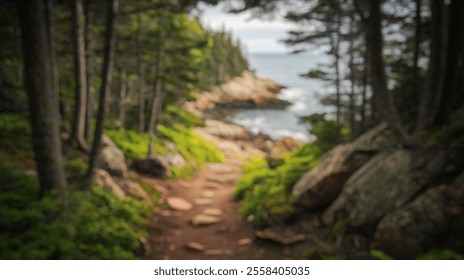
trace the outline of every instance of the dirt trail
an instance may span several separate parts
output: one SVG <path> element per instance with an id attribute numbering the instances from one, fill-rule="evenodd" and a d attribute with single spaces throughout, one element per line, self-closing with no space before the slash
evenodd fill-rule
<path id="1" fill-rule="evenodd" d="M 240 163 L 243 158 L 249 156 L 249 152 L 239 148 L 236 144 L 230 141 L 215 139 L 208 139 L 213 141 L 228 159 L 223 163 L 209 163 L 190 180 L 169 180 L 165 181 L 142 177 L 143 180 L 157 186 L 163 193 L 163 198 L 167 200 L 173 197 L 184 199 L 192 204 L 192 209 L 187 211 L 180 211 L 172 209 L 159 210 L 151 221 L 150 230 L 150 242 L 155 251 L 153 256 L 157 259 L 285 259 L 289 253 L 285 246 L 255 240 L 255 229 L 240 218 L 238 213 L 239 203 L 232 200 L 232 195 L 234 187 L 241 174 Z M 203 213 L 208 207 L 211 212 L 222 212 L 218 217 L 221 221 L 208 225 L 193 225 L 192 220 L 198 215 Z M 199 243 L 191 245 L 197 249 L 187 247 L 190 242 Z"/>

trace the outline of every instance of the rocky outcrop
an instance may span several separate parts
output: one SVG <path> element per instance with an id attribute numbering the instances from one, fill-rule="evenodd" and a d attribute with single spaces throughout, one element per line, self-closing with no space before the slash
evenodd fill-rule
<path id="1" fill-rule="evenodd" d="M 119 184 L 126 195 L 134 197 L 142 200 L 148 205 L 154 205 L 153 201 L 148 194 L 140 185 L 140 184 L 130 181 L 124 181 Z"/>
<path id="2" fill-rule="evenodd" d="M 124 154 L 116 145 L 110 138 L 105 135 L 102 138 L 102 148 L 100 154 L 100 167 L 108 172 L 112 175 L 118 177 L 126 178 L 128 174 L 128 168 L 126 163 Z"/>
<path id="3" fill-rule="evenodd" d="M 390 152 L 385 152 L 378 155 L 373 158 L 359 169 L 347 182 L 341 194 L 329 208 L 324 212 L 323 219 L 324 223 L 330 224 L 334 223 L 336 214 L 350 217 L 351 225 L 356 227 L 374 224 L 388 212 L 404 205 L 421 190 L 421 186 L 415 181 L 411 167 L 412 157 L 410 152 L 403 149 Z"/>
<path id="4" fill-rule="evenodd" d="M 136 171 L 143 174 L 155 177 L 159 177 L 168 176 L 170 175 L 170 171 L 168 163 L 158 157 L 154 156 L 146 159 L 138 159 L 134 160 L 132 164 L 132 168 Z"/>
<path id="5" fill-rule="evenodd" d="M 445 195 L 447 202 L 447 213 L 449 220 L 449 234 L 447 239 L 446 246 L 453 249 L 463 253 L 464 251 L 464 239 L 462 238 L 462 234 L 464 231 L 464 171 L 462 171 L 455 181 L 446 189 Z"/>
<path id="6" fill-rule="evenodd" d="M 108 172 L 102 169 L 96 169 L 95 174 L 95 184 L 102 187 L 107 190 L 112 192 L 119 198 L 123 200 L 126 196 L 124 192 L 118 184 L 116 183 Z"/>
<path id="7" fill-rule="evenodd" d="M 430 151 L 420 150 L 394 149 L 388 151 L 382 152 L 371 159 L 353 174 L 346 183 L 341 193 L 325 212 L 322 216 L 322 221 L 327 224 L 333 224 L 338 216 L 345 217 L 349 217 L 350 225 L 354 227 L 375 226 L 379 220 L 387 214 L 405 205 L 426 188 L 429 183 L 434 181 L 437 176 L 442 173 L 445 160 L 444 156 L 438 152 L 435 152 L 434 156 L 430 158 Z"/>
<path id="8" fill-rule="evenodd" d="M 197 110 L 203 111 L 212 109 L 217 106 L 228 108 L 284 108 L 290 105 L 290 103 L 286 101 L 278 99 L 277 94 L 283 87 L 275 83 L 274 81 L 257 77 L 253 72 L 246 71 L 240 76 L 232 79 L 226 83 L 215 87 L 209 92 L 200 93 L 195 103 L 191 104 L 190 105 Z"/>
<path id="9" fill-rule="evenodd" d="M 413 258 L 424 252 L 433 244 L 434 238 L 446 230 L 446 201 L 444 193 L 445 186 L 433 188 L 418 196 L 414 201 L 387 214 L 380 222 L 375 233 L 373 247 L 382 251 L 395 258 L 406 259 Z"/>
<path id="10" fill-rule="evenodd" d="M 299 204 L 310 210 L 317 210 L 327 206 L 337 198 L 349 177 L 373 156 L 380 151 L 391 148 L 396 143 L 394 135 L 386 124 L 382 124 L 365 133 L 352 143 L 348 144 L 338 145 L 330 151 L 322 158 L 321 163 L 305 174 L 300 179 L 293 188 L 292 193 L 297 199 Z"/>

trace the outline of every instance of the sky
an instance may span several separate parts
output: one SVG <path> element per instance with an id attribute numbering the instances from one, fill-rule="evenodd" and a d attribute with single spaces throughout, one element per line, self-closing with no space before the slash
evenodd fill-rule
<path id="1" fill-rule="evenodd" d="M 278 41 L 286 38 L 287 31 L 292 29 L 294 25 L 285 21 L 282 17 L 276 16 L 273 21 L 257 18 L 251 18 L 251 12 L 246 12 L 239 14 L 229 14 L 223 11 L 222 5 L 214 6 L 203 5 L 201 8 L 203 12 L 200 17 L 204 25 L 214 30 L 221 30 L 223 26 L 233 34 L 234 38 L 238 38 L 244 46 L 244 53 L 288 53 L 289 49 L 285 45 Z"/>

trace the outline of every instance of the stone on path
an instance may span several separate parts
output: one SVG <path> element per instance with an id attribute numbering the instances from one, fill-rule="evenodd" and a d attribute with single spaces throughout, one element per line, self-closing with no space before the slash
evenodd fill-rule
<path id="1" fill-rule="evenodd" d="M 237 173 L 241 171 L 240 167 L 235 165 L 217 164 L 212 164 L 209 166 L 212 171 L 218 173 Z"/>
<path id="2" fill-rule="evenodd" d="M 199 243 L 195 242 L 189 242 L 186 244 L 186 248 L 190 250 L 195 251 L 201 252 L 205 250 L 205 246 Z"/>
<path id="3" fill-rule="evenodd" d="M 202 197 L 207 198 L 213 198 L 215 196 L 214 192 L 210 191 L 206 191 L 202 192 Z"/>
<path id="4" fill-rule="evenodd" d="M 245 246 L 243 245 L 248 245 L 252 243 L 252 240 L 249 238 L 244 238 L 239 240 L 238 241 L 238 245 Z"/>
<path id="5" fill-rule="evenodd" d="M 203 188 L 210 189 L 217 189 L 222 188 L 222 184 L 215 182 L 211 181 L 207 181 L 209 182 L 206 182 L 204 186 L 203 187 Z"/>
<path id="6" fill-rule="evenodd" d="M 194 217 L 191 222 L 195 226 L 209 225 L 218 223 L 222 220 L 220 218 L 213 216 L 203 214 L 199 214 Z"/>
<path id="7" fill-rule="evenodd" d="M 212 203 L 212 199 L 208 198 L 197 198 L 199 199 L 195 199 L 194 203 L 197 205 L 201 206 L 206 205 L 208 205 Z"/>
<path id="8" fill-rule="evenodd" d="M 193 207 L 192 203 L 189 202 L 181 198 L 177 197 L 168 197 L 166 201 L 169 207 L 175 210 L 182 211 L 188 211 L 192 209 Z"/>
<path id="9" fill-rule="evenodd" d="M 241 174 L 239 173 L 234 173 L 230 174 L 222 175 L 217 175 L 213 177 L 208 177 L 207 180 L 209 181 L 216 182 L 224 184 L 233 182 L 237 180 L 241 177 Z"/>
<path id="10" fill-rule="evenodd" d="M 207 208 L 203 210 L 203 214 L 213 216 L 221 216 L 223 213 L 224 212 L 220 209 L 216 208 Z"/>
<path id="11" fill-rule="evenodd" d="M 211 256 L 217 256 L 226 255 L 230 256 L 233 255 L 233 251 L 229 249 L 210 249 L 205 251 L 205 254 Z"/>

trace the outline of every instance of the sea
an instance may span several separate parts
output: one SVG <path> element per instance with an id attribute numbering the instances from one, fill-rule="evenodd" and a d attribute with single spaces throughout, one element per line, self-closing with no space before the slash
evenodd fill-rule
<path id="1" fill-rule="evenodd" d="M 320 98 L 327 90 L 327 86 L 323 81 L 312 79 L 303 78 L 299 74 L 306 73 L 311 69 L 317 68 L 318 64 L 323 63 L 327 61 L 327 56 L 311 53 L 288 54 L 284 53 L 254 53 L 248 55 L 248 60 L 251 68 L 258 76 L 272 79 L 279 84 L 286 87 L 278 94 L 278 98 L 291 102 L 293 104 L 285 109 L 280 110 L 272 109 L 246 109 L 237 111 L 232 117 L 231 121 L 246 128 L 254 134 L 263 133 L 269 135 L 272 139 L 277 140 L 281 139 L 286 136 L 294 137 L 306 142 L 312 140 L 312 136 L 308 132 L 309 127 L 300 122 L 300 117 L 309 115 L 315 113 L 328 112 L 329 108 L 320 104 Z"/>

